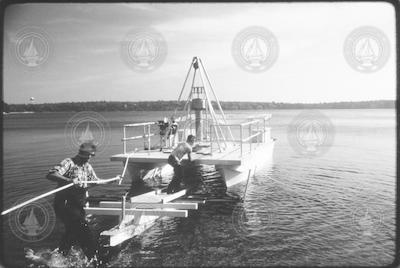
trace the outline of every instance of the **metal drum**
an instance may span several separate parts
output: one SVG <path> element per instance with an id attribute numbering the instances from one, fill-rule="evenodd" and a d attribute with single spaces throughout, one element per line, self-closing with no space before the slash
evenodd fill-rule
<path id="1" fill-rule="evenodd" d="M 204 99 L 198 98 L 194 98 L 196 99 L 192 99 L 191 105 L 191 109 L 194 110 L 205 110 L 206 108 L 206 104 Z"/>

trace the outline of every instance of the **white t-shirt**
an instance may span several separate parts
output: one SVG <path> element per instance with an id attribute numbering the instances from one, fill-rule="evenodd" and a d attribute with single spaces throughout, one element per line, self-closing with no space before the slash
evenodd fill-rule
<path id="1" fill-rule="evenodd" d="M 179 160 L 181 160 L 186 153 L 191 153 L 192 151 L 192 147 L 186 142 L 181 142 L 183 143 L 179 143 L 175 149 L 170 153 Z"/>

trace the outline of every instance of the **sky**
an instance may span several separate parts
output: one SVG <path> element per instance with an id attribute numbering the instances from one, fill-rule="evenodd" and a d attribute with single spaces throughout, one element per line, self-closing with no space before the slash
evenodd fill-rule
<path id="1" fill-rule="evenodd" d="M 213 3 L 204 4 L 182 3 L 67 4 L 20 4 L 7 7 L 4 25 L 4 69 L 3 100 L 8 103 L 28 103 L 33 96 L 36 103 L 92 101 L 132 101 L 177 100 L 193 56 L 201 57 L 212 84 L 220 100 L 225 101 L 299 102 L 305 103 L 396 99 L 395 38 L 395 13 L 392 5 L 382 2 L 334 3 Z M 265 28 L 276 38 L 277 58 L 270 67 L 261 72 L 246 71 L 237 63 L 232 55 L 232 44 L 239 33 L 251 25 Z M 379 63 L 381 68 L 373 72 L 358 71 L 347 62 L 343 52 L 346 39 L 352 31 L 363 26 L 371 26 L 380 30 L 386 37 L 387 61 Z M 140 72 L 128 65 L 121 44 L 127 37 L 129 33 L 143 28 L 152 29 L 162 35 L 166 44 L 166 57 L 154 71 Z M 30 68 L 20 60 L 29 44 L 22 36 L 32 30 L 41 32 L 49 50 L 46 60 Z M 43 43 L 38 42 L 35 47 L 39 54 L 43 52 Z"/>

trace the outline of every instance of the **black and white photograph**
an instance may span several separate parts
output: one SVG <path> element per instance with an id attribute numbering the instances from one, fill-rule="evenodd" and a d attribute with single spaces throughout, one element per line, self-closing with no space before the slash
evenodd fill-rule
<path id="1" fill-rule="evenodd" d="M 1 244 L 0 267 L 64 268 L 75 267 L 398 267 L 400 263 L 396 220 L 398 216 L 397 152 L 398 20 L 398 1 L 242 2 L 7 2 L 1 3 L 3 24 L 2 61 L 2 115 Z"/>

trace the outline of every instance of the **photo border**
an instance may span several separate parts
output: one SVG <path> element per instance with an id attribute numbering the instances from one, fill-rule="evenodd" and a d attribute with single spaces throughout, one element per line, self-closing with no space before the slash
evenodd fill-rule
<path id="1" fill-rule="evenodd" d="M 396 76 L 396 102 L 395 106 L 396 112 L 396 139 L 397 143 L 396 150 L 396 218 L 396 237 L 395 258 L 393 263 L 387 267 L 400 267 L 400 225 L 398 224 L 400 219 L 400 202 L 399 198 L 400 188 L 400 172 L 398 168 L 400 147 L 399 140 L 399 104 L 398 100 L 399 92 L 399 79 L 400 75 L 399 70 L 400 39 L 399 22 L 399 2 L 394 0 L 386 0 L 382 1 L 368 0 L 338 1 L 301 1 L 289 0 L 285 1 L 272 0 L 268 1 L 256 1 L 259 3 L 333 3 L 337 2 L 342 3 L 375 2 L 379 2 L 391 4 L 394 8 L 396 24 Z M 71 4 L 76 3 L 93 4 L 100 3 L 145 3 L 194 3 L 190 1 L 139 1 L 133 1 L 129 0 L 121 1 L 82 1 L 72 0 L 68 1 L 34 0 L 1 0 L 0 5 L 1 20 L 0 22 L 3 33 L 1 36 L 0 45 L 1 50 L 4 51 L 4 19 L 6 8 L 11 5 L 18 4 L 33 4 L 38 3 L 42 4 L 49 3 L 58 3 L 62 4 L 71 3 Z M 3 164 L 3 117 L 0 124 L 2 130 L 0 136 L 1 142 L 0 147 L 2 151 L 0 158 L 0 160 Z M 0 75 L 1 91 L 1 96 L 4 104 L 3 75 L 2 71 Z M 3 243 L 0 243 L 0 267 L 2 267 L 1 260 L 4 260 L 3 249 Z M 201 0 L 196 3 L 227 3 L 227 1 L 207 1 Z M 233 0 L 232 3 L 257 3 L 254 1 L 241 1 Z M 1 217 L 0 222 L 0 228 L 3 228 L 5 217 Z M 1 67 L 3 67 L 3 53 L 0 54 Z M 3 180 L 0 181 L 0 191 L 3 192 Z M 4 241 L 4 237 L 2 232 L 0 232 L 0 241 Z M 1 210 L 3 211 L 3 201 L 1 198 L 0 205 Z M 1 174 L 3 179 L 3 166 L 1 164 Z M 364 267 L 362 266 L 345 266 L 348 267 Z M 3 112 L 3 105 L 1 105 L 1 112 Z M 297 268 L 302 266 L 293 266 Z M 370 268 L 375 266 L 366 266 Z"/>

